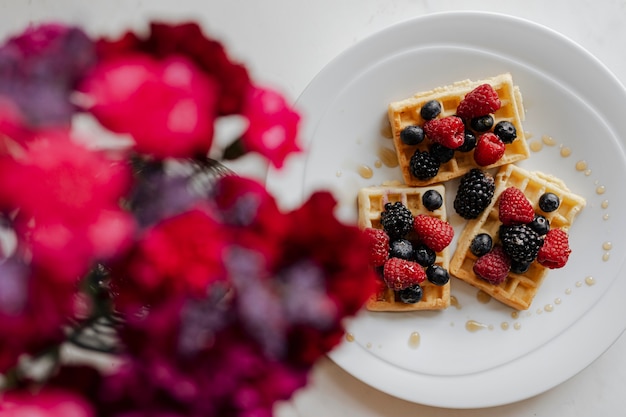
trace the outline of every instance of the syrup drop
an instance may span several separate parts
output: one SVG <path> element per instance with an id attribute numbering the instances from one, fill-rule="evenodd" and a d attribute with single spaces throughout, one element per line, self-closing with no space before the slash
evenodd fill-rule
<path id="1" fill-rule="evenodd" d="M 421 341 L 421 337 L 419 333 L 418 332 L 414 332 L 410 334 L 408 342 L 410 348 L 417 349 L 419 346 Z"/>
<path id="2" fill-rule="evenodd" d="M 365 179 L 369 179 L 373 177 L 373 172 L 372 168 L 366 165 L 360 165 L 357 170 L 360 176 Z"/>

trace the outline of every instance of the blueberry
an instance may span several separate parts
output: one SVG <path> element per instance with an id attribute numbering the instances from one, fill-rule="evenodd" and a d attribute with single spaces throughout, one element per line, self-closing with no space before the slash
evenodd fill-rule
<path id="1" fill-rule="evenodd" d="M 454 150 L 446 147 L 438 143 L 432 143 L 429 148 L 430 154 L 441 163 L 445 163 L 451 160 L 454 156 Z"/>
<path id="2" fill-rule="evenodd" d="M 471 131 L 466 129 L 464 133 L 464 142 L 457 150 L 461 152 L 468 152 L 472 150 L 476 147 L 477 141 L 476 135 Z"/>
<path id="3" fill-rule="evenodd" d="M 435 263 L 436 259 L 436 253 L 430 248 L 424 244 L 419 244 L 414 250 L 414 255 L 415 261 L 425 268 Z"/>
<path id="4" fill-rule="evenodd" d="M 470 125 L 475 131 L 480 132 L 485 132 L 491 129 L 494 123 L 494 118 L 490 115 L 485 115 L 487 116 L 482 116 L 471 119 Z"/>
<path id="5" fill-rule="evenodd" d="M 496 124 L 494 128 L 494 132 L 500 139 L 500 140 L 506 144 L 510 144 L 516 139 L 517 135 L 516 128 L 511 122 L 507 121 L 501 121 Z"/>
<path id="6" fill-rule="evenodd" d="M 400 138 L 403 143 L 407 145 L 416 145 L 422 142 L 425 136 L 422 127 L 415 125 L 409 125 L 404 128 L 400 133 Z"/>
<path id="7" fill-rule="evenodd" d="M 546 235 L 550 228 L 549 221 L 544 216 L 536 214 L 533 221 L 527 225 L 540 236 Z"/>
<path id="8" fill-rule="evenodd" d="M 511 263 L 510 271 L 513 273 L 518 274 L 522 274 L 527 272 L 532 262 L 523 262 L 512 260 Z"/>
<path id="9" fill-rule="evenodd" d="M 423 292 L 422 287 L 418 284 L 409 287 L 403 290 L 399 291 L 399 295 L 400 299 L 403 303 L 411 304 L 415 304 L 421 300 L 423 296 Z"/>
<path id="10" fill-rule="evenodd" d="M 399 258 L 407 260 L 411 260 L 413 256 L 413 246 L 409 240 L 403 239 L 398 239 L 390 242 L 389 256 L 393 258 Z"/>
<path id="11" fill-rule="evenodd" d="M 421 117 L 425 120 L 431 120 L 435 118 L 440 114 L 441 110 L 441 104 L 435 100 L 431 100 L 424 104 L 421 109 L 420 112 Z"/>
<path id="12" fill-rule="evenodd" d="M 425 192 L 422 196 L 422 203 L 427 210 L 432 211 L 439 209 L 443 204 L 443 198 L 441 194 L 436 190 L 432 189 Z"/>
<path id="13" fill-rule="evenodd" d="M 539 206 L 544 212 L 548 213 L 554 211 L 558 208 L 560 204 L 560 200 L 558 196 L 550 192 L 546 192 L 540 197 L 539 202 Z"/>
<path id="14" fill-rule="evenodd" d="M 426 273 L 428 281 L 436 285 L 442 286 L 449 282 L 449 275 L 447 270 L 442 267 L 438 265 L 431 265 L 426 269 Z"/>
<path id="15" fill-rule="evenodd" d="M 484 255 L 491 251 L 493 245 L 493 241 L 490 235 L 486 233 L 481 233 L 476 235 L 472 241 L 470 246 L 470 250 L 475 256 L 479 257 Z"/>

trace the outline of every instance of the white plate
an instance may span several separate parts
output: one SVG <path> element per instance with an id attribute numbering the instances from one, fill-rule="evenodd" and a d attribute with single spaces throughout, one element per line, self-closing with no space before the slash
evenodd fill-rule
<path id="1" fill-rule="evenodd" d="M 350 374 L 379 390 L 409 401 L 448 408 L 474 408 L 507 404 L 539 394 L 565 381 L 591 363 L 619 337 L 626 324 L 626 278 L 623 269 L 626 240 L 626 195 L 622 183 L 626 176 L 624 148 L 626 103 L 625 89 L 603 65 L 576 44 L 553 31 L 530 22 L 502 15 L 468 12 L 436 14 L 403 22 L 367 38 L 333 60 L 312 82 L 297 103 L 304 116 L 303 136 L 307 152 L 290 160 L 284 170 L 268 172 L 267 185 L 285 207 L 299 205 L 313 190 L 330 189 L 339 201 L 338 215 L 348 223 L 356 220 L 355 194 L 361 187 L 401 178 L 398 168 L 376 167 L 380 147 L 394 147 L 384 134 L 387 104 L 415 93 L 466 78 L 478 79 L 509 71 L 523 94 L 527 111 L 524 130 L 531 135 L 530 141 L 542 142 L 542 136 L 553 138 L 555 146 L 545 146 L 519 165 L 548 172 L 563 179 L 571 189 L 587 199 L 587 205 L 570 231 L 573 254 L 566 268 L 550 272 L 529 310 L 518 314 L 494 300 L 483 303 L 475 289 L 453 278 L 452 291 L 460 306 L 437 312 L 397 313 L 363 313 L 347 324 L 350 337 L 329 356 Z M 365 179 L 358 174 L 359 165 L 367 165 L 375 171 L 372 179 Z M 465 326 L 470 319 L 484 326 L 471 332 Z M 410 339 L 415 331 L 420 337 L 419 347 L 412 346 Z M 576 169 L 578 161 L 586 161 L 587 169 Z M 571 149 L 570 156 L 561 156 L 562 149 Z"/>

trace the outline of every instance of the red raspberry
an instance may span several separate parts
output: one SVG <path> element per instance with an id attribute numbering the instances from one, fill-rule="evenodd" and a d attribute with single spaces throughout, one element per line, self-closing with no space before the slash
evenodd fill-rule
<path id="1" fill-rule="evenodd" d="M 568 235 L 566 232 L 561 229 L 550 229 L 544 237 L 544 242 L 537 255 L 537 261 L 543 266 L 551 269 L 562 268 L 567 263 L 571 250 L 569 246 Z"/>
<path id="2" fill-rule="evenodd" d="M 452 241 L 454 234 L 454 229 L 448 222 L 435 217 L 423 214 L 418 214 L 414 219 L 413 227 L 418 236 L 423 243 L 435 252 L 439 252 L 446 248 Z"/>
<path id="3" fill-rule="evenodd" d="M 511 266 L 511 261 L 508 255 L 504 251 L 501 246 L 495 246 L 490 252 L 478 258 L 473 267 L 473 271 L 481 278 L 492 284 L 497 285 L 503 282 L 507 276 Z"/>
<path id="4" fill-rule="evenodd" d="M 468 120 L 476 117 L 485 116 L 498 110 L 501 106 L 501 102 L 496 92 L 490 84 L 482 84 L 467 94 L 457 107 L 457 115 L 463 119 Z"/>
<path id="5" fill-rule="evenodd" d="M 432 142 L 438 143 L 443 146 L 450 149 L 455 149 L 461 146 L 464 142 L 464 134 L 465 128 L 463 122 L 459 117 L 452 116 L 442 118 L 434 119 L 425 122 L 423 128 L 426 135 Z"/>
<path id="6" fill-rule="evenodd" d="M 415 262 L 406 260 L 399 258 L 391 258 L 384 264 L 383 278 L 388 287 L 396 291 L 400 291 L 414 285 L 424 282 L 426 278 L 426 274 L 422 266 Z"/>
<path id="7" fill-rule="evenodd" d="M 488 132 L 481 135 L 478 140 L 474 153 L 474 159 L 477 164 L 481 166 L 488 166 L 498 161 L 504 154 L 506 146 L 494 133 Z"/>
<path id="8" fill-rule="evenodd" d="M 381 266 L 387 261 L 389 250 L 389 238 L 386 232 L 383 229 L 367 228 L 363 231 L 369 239 L 369 259 L 368 259 L 370 266 L 376 267 Z"/>
<path id="9" fill-rule="evenodd" d="M 527 224 L 533 221 L 535 215 L 534 210 L 530 202 L 521 190 L 515 187 L 509 187 L 501 193 L 499 201 L 499 220 L 505 225 Z"/>

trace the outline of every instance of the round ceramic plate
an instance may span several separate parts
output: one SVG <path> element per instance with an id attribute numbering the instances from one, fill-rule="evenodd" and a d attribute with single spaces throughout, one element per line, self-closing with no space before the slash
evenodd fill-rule
<path id="1" fill-rule="evenodd" d="M 572 191 L 586 198 L 587 204 L 569 232 L 573 253 L 565 268 L 550 271 L 528 311 L 518 312 L 481 296 L 474 288 L 452 277 L 451 292 L 457 302 L 445 311 L 402 313 L 374 313 L 365 311 L 347 323 L 348 338 L 329 356 L 349 373 L 377 389 L 409 401 L 448 408 L 474 408 L 507 404 L 539 394 L 565 381 L 591 363 L 617 339 L 626 325 L 626 281 L 624 271 L 626 216 L 626 197 L 622 183 L 626 173 L 624 149 L 626 94 L 620 83 L 603 65 L 583 49 L 554 31 L 527 21 L 496 14 L 463 12 L 436 14 L 404 22 L 365 39 L 336 58 L 312 82 L 297 102 L 305 120 L 302 132 L 306 152 L 289 160 L 283 171 L 270 170 L 266 183 L 286 209 L 301 204 L 314 190 L 331 189 L 339 203 L 337 215 L 348 223 L 356 222 L 356 195 L 359 188 L 401 178 L 399 168 L 381 164 L 381 149 L 394 149 L 388 134 L 387 103 L 463 79 L 479 80 L 509 71 L 523 94 L 526 113 L 524 128 L 534 151 L 520 166 L 560 177 Z M 361 175 L 363 167 L 371 168 L 373 175 L 369 180 Z M 448 213 L 455 215 L 448 198 Z"/>

